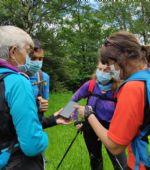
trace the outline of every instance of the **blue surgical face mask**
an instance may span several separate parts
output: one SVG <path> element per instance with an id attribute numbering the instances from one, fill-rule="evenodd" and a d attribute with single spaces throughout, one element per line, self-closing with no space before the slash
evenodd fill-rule
<path id="1" fill-rule="evenodd" d="M 112 77 L 116 80 L 120 80 L 120 70 L 116 70 L 114 65 L 110 65 L 111 73 Z"/>
<path id="2" fill-rule="evenodd" d="M 43 62 L 38 60 L 33 60 L 35 61 L 31 60 L 32 59 L 28 56 L 26 57 L 26 61 L 25 65 L 19 66 L 20 70 L 23 72 L 28 72 L 32 74 L 33 75 L 39 71 L 42 67 Z"/>
<path id="3" fill-rule="evenodd" d="M 111 81 L 112 77 L 110 73 L 101 71 L 98 69 L 96 71 L 96 76 L 97 80 L 100 84 L 105 85 Z"/>
<path id="4" fill-rule="evenodd" d="M 104 92 L 111 90 L 112 86 L 112 83 L 110 83 L 106 85 L 98 84 L 98 86 L 99 86 L 101 91 L 106 91 Z"/>

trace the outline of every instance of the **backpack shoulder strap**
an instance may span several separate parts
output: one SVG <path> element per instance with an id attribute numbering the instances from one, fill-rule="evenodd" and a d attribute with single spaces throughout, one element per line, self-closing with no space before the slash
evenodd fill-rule
<path id="1" fill-rule="evenodd" d="M 1 81 L 6 77 L 11 74 L 16 74 L 12 72 L 6 72 L 1 74 L 0 75 L 0 81 Z"/>
<path id="2" fill-rule="evenodd" d="M 9 113 L 9 108 L 6 100 L 5 99 L 5 88 L 4 81 L 3 81 L 5 77 L 8 77 L 6 76 L 13 74 L 17 74 L 14 72 L 4 72 L 6 73 L 1 73 L 0 76 L 0 93 L 1 91 L 0 96 L 0 114 L 4 114 Z M 3 151 L 8 152 L 8 150 L 10 154 L 14 151 L 14 147 L 16 149 L 17 147 L 17 150 L 19 145 L 15 143 L 19 143 L 17 142 L 17 138 L 15 136 L 14 138 L 8 147 L 9 148 L 5 148 L 2 150 L 0 150 L 1 153 Z M 12 129 L 14 128 L 10 125 L 8 126 Z"/>
<path id="3" fill-rule="evenodd" d="M 142 126 L 139 128 L 142 130 L 146 128 L 146 127 L 150 125 L 150 113 L 149 115 L 150 111 L 150 106 L 148 100 L 148 91 L 145 80 L 144 82 L 144 92 L 145 90 L 144 95 L 144 100 L 145 104 L 144 109 L 144 118 Z"/>
<path id="4" fill-rule="evenodd" d="M 39 91 L 38 96 L 42 96 L 43 82 L 43 72 L 41 70 L 37 73 L 38 75 L 37 74 L 38 78 L 38 87 Z"/>
<path id="5" fill-rule="evenodd" d="M 89 82 L 88 93 L 89 91 L 92 95 L 92 93 L 94 89 L 96 84 L 96 80 L 95 79 L 91 79 Z"/>
<path id="6" fill-rule="evenodd" d="M 12 74 L 16 74 L 12 72 L 7 72 L 5 73 L 0 74 L 0 93 L 1 91 L 0 100 L 0 113 L 4 112 L 8 112 L 9 110 L 7 103 L 5 100 L 5 88 L 3 79 L 9 75 Z"/>

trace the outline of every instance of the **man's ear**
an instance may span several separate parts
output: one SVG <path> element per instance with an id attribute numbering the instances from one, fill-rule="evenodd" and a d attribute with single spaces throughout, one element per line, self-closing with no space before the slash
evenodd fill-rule
<path id="1" fill-rule="evenodd" d="M 17 51 L 17 47 L 15 46 L 11 46 L 9 50 L 9 56 L 14 56 L 15 55 Z"/>

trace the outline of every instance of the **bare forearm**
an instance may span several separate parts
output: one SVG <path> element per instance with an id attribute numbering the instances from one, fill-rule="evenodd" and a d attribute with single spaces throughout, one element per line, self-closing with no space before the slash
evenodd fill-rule
<path id="1" fill-rule="evenodd" d="M 118 154 L 122 152 L 125 148 L 127 146 L 121 145 L 120 145 L 112 141 L 107 135 L 108 130 L 102 126 L 100 122 L 97 119 L 94 114 L 93 114 L 89 116 L 88 121 L 91 126 L 95 132 L 98 137 L 102 142 L 108 149 L 112 154 Z"/>

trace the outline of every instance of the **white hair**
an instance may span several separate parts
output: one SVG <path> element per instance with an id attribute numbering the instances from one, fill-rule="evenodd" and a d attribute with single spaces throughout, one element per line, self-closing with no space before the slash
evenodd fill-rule
<path id="1" fill-rule="evenodd" d="M 15 26 L 11 26 L 7 25 L 9 26 L 0 26 L 0 58 L 2 58 L 6 60 L 9 58 L 9 51 L 10 47 L 15 46 L 19 48 L 20 49 L 21 49 L 27 44 L 29 44 L 32 48 L 34 45 L 33 41 L 29 34 L 24 31 L 21 29 Z"/>

